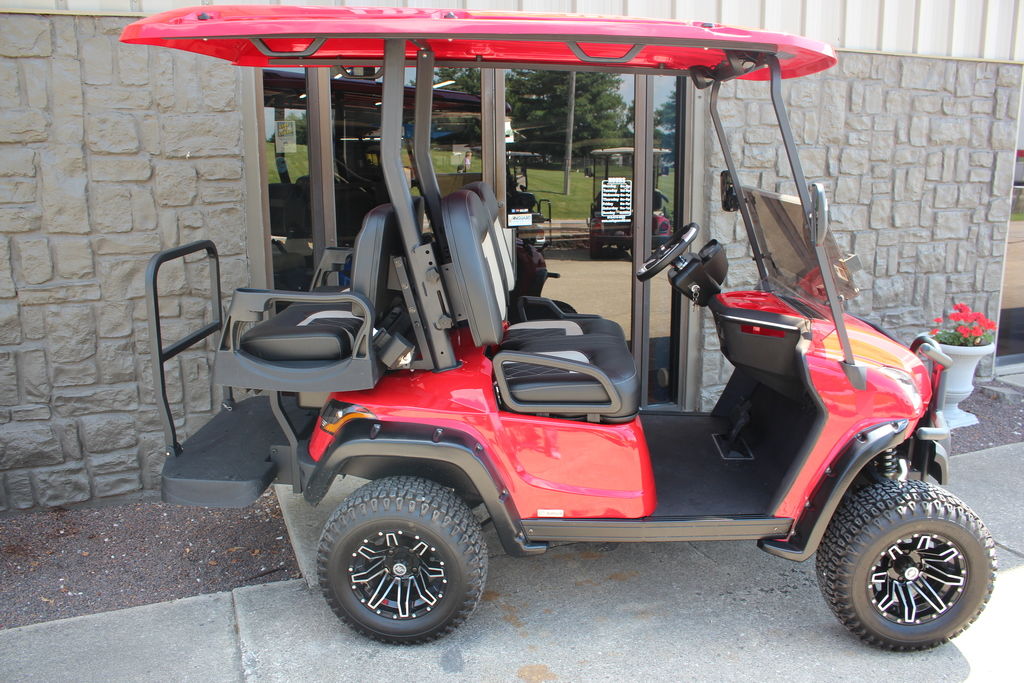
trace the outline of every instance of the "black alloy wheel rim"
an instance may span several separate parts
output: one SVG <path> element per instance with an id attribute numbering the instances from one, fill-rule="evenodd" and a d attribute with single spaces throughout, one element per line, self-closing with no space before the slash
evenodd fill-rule
<path id="1" fill-rule="evenodd" d="M 930 622 L 948 613 L 960 598 L 967 587 L 968 573 L 966 558 L 963 553 L 952 541 L 936 534 L 916 534 L 910 537 L 899 539 L 880 553 L 868 576 L 867 588 L 873 607 L 887 620 L 896 624 L 915 625 Z"/>
<path id="2" fill-rule="evenodd" d="M 435 609 L 444 597 L 448 582 L 446 564 L 437 547 L 421 536 L 396 530 L 386 530 L 364 538 L 351 554 L 348 570 L 351 589 L 364 607 L 379 616 L 396 620 L 414 619 L 425 615 Z"/>

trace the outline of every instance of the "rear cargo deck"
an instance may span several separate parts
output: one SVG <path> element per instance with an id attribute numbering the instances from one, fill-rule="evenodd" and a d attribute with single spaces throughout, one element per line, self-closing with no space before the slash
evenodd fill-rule
<path id="1" fill-rule="evenodd" d="M 167 458 L 163 469 L 162 496 L 164 501 L 175 504 L 214 507 L 242 507 L 257 499 L 277 477 L 279 465 L 287 456 L 287 438 L 275 418 L 268 396 L 257 396 L 240 401 L 230 410 L 224 409 L 183 443 L 181 455 Z M 305 438 L 313 416 L 303 409 L 290 407 L 287 414 L 299 428 L 299 439 Z M 271 456 L 272 446 L 278 446 L 281 454 L 277 462 Z M 305 441 L 299 441 L 300 453 L 305 447 Z"/>

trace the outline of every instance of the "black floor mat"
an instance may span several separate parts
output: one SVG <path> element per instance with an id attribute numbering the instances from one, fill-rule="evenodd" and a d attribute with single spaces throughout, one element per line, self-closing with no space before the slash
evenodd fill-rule
<path id="1" fill-rule="evenodd" d="M 771 498 L 784 474 L 775 464 L 774 458 L 758 456 L 755 445 L 753 460 L 727 460 L 722 458 L 711 435 L 727 431 L 728 420 L 709 416 L 655 415 L 648 414 L 641 417 L 650 451 L 655 478 L 658 504 L 654 516 L 660 517 L 677 516 L 767 514 Z"/>

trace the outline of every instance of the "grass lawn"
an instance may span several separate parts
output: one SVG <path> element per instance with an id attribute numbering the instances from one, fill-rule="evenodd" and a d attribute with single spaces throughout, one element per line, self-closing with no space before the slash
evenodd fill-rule
<path id="1" fill-rule="evenodd" d="M 552 219 L 557 220 L 575 219 L 583 220 L 589 217 L 593 197 L 593 179 L 588 177 L 581 171 L 571 171 L 570 176 L 570 191 L 568 195 L 563 194 L 564 173 L 560 170 L 550 169 L 528 169 L 528 190 L 538 198 L 551 200 L 552 208 Z"/>
<path id="2" fill-rule="evenodd" d="M 297 145 L 297 152 L 285 154 L 291 182 L 296 182 L 300 177 L 307 176 L 309 172 L 307 145 Z M 274 142 L 265 142 L 265 150 L 267 162 L 268 183 L 279 183 L 280 179 L 276 165 L 276 155 Z"/>
<path id="3" fill-rule="evenodd" d="M 589 218 L 591 206 L 595 196 L 595 191 L 593 178 L 585 176 L 582 171 L 572 171 L 570 178 L 570 191 L 568 196 L 562 194 L 564 173 L 560 170 L 552 169 L 529 169 L 528 174 L 529 191 L 535 194 L 538 199 L 549 199 L 552 204 L 552 216 L 554 220 L 577 219 Z M 659 176 L 658 187 L 670 199 L 673 193 L 674 174 Z M 610 168 L 610 174 L 632 178 L 632 167 Z"/>
<path id="4" fill-rule="evenodd" d="M 1024 221 L 1024 213 L 1013 213 L 1011 216 L 1011 220 L 1014 221 Z"/>
<path id="5" fill-rule="evenodd" d="M 535 194 L 538 200 L 547 199 L 551 201 L 553 220 L 584 220 L 589 217 L 594 195 L 594 181 L 580 170 L 573 170 L 570 175 L 570 191 L 568 195 L 562 193 L 564 173 L 559 169 L 532 168 L 528 170 L 529 191 Z M 310 172 L 306 145 L 299 145 L 296 152 L 285 155 L 291 182 L 295 182 Z M 456 157 L 449 151 L 431 150 L 436 171 L 440 174 L 453 173 L 461 156 Z M 279 183 L 280 179 L 276 166 L 276 156 L 273 142 L 266 142 L 268 183 Z M 658 177 L 658 185 L 662 192 L 671 198 L 674 179 L 672 173 Z M 609 172 L 614 176 L 632 177 L 632 167 L 610 167 Z M 480 158 L 478 154 L 473 158 L 469 171 L 474 174 L 483 171 Z M 1014 214 L 1014 220 L 1024 219 L 1024 215 Z"/>

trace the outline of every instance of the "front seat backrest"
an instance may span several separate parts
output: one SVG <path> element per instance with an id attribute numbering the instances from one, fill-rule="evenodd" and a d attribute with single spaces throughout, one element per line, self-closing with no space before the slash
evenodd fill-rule
<path id="1" fill-rule="evenodd" d="M 485 244 L 490 242 L 490 217 L 479 196 L 470 190 L 460 189 L 442 199 L 442 218 L 451 254 L 452 263 L 455 272 L 454 283 L 459 290 L 458 296 L 471 331 L 474 342 L 478 347 L 500 343 L 504 333 L 504 292 L 499 298 L 499 289 L 502 285 L 501 265 L 492 253 L 489 260 L 485 255 Z"/>
<path id="2" fill-rule="evenodd" d="M 514 256 L 509 242 L 500 221 L 500 208 L 495 194 L 491 185 L 481 180 L 465 185 L 464 189 L 471 190 L 479 196 L 488 214 L 490 222 L 489 230 L 491 239 L 494 244 L 497 255 L 501 262 L 503 278 L 503 286 L 506 291 L 511 291 L 515 283 Z"/>

